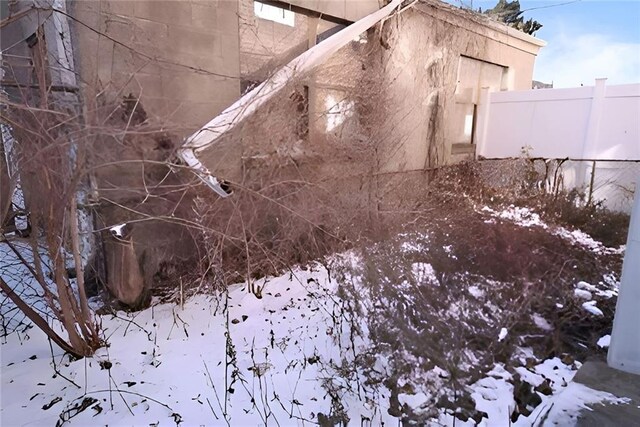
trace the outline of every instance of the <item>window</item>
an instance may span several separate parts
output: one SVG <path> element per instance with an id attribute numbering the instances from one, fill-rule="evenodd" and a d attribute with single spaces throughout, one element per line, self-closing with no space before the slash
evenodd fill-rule
<path id="1" fill-rule="evenodd" d="M 285 25 L 293 27 L 294 25 L 294 12 L 277 7 L 262 3 L 258 1 L 254 1 L 254 10 L 255 16 L 263 19 L 268 20 Z"/>
<path id="2" fill-rule="evenodd" d="M 338 95 L 334 90 L 335 95 L 331 94 L 327 95 L 325 102 L 326 114 L 327 118 L 326 125 L 326 131 L 329 132 L 333 131 L 343 124 L 347 118 L 353 116 L 355 106 L 353 101 L 347 99 Z"/>

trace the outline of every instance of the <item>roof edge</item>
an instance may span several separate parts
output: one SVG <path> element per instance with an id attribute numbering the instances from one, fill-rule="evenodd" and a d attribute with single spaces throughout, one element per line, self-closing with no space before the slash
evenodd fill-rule
<path id="1" fill-rule="evenodd" d="M 515 38 L 539 48 L 546 46 L 547 42 L 502 23 L 492 19 L 488 16 L 472 10 L 460 8 L 440 0 L 419 0 L 419 3 L 437 9 L 441 12 L 456 16 L 461 19 L 469 20 L 479 25 L 495 31 L 504 35 Z"/>

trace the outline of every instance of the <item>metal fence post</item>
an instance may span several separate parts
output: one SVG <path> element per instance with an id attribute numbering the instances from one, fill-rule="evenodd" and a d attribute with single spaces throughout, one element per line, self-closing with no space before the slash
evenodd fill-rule
<path id="1" fill-rule="evenodd" d="M 592 164 L 590 180 L 589 191 L 588 196 L 587 205 L 591 205 L 593 199 L 594 185 L 595 178 L 596 164 L 597 162 L 594 160 Z"/>

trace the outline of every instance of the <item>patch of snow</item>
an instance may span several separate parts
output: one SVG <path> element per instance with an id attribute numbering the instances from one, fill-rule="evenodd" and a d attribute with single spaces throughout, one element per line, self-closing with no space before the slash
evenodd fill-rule
<path id="1" fill-rule="evenodd" d="M 619 288 L 620 283 L 615 273 L 609 273 L 604 275 L 603 276 L 603 280 L 606 284 L 612 288 L 617 289 Z"/>
<path id="2" fill-rule="evenodd" d="M 528 418 L 533 421 L 539 417 L 546 417 L 545 425 L 556 425 L 560 426 L 575 425 L 577 415 L 582 411 L 586 410 L 592 411 L 587 405 L 591 405 L 599 403 L 622 404 L 628 404 L 630 400 L 626 398 L 619 398 L 609 393 L 592 389 L 578 383 L 572 382 L 562 391 L 551 399 L 547 399 L 532 412 Z"/>
<path id="3" fill-rule="evenodd" d="M 606 335 L 602 337 L 597 341 L 597 345 L 601 348 L 608 348 L 610 344 L 611 337 L 610 335 Z"/>
<path id="4" fill-rule="evenodd" d="M 546 331 L 550 331 L 554 329 L 552 325 L 543 317 L 537 313 L 534 313 L 532 316 L 534 322 L 537 327 L 541 329 Z"/>
<path id="5" fill-rule="evenodd" d="M 443 246 L 443 249 L 448 256 L 453 259 L 456 260 L 458 259 L 456 255 L 454 254 L 453 253 L 453 249 L 452 245 L 447 245 Z"/>
<path id="6" fill-rule="evenodd" d="M 548 229 L 554 234 L 568 241 L 572 244 L 582 246 L 598 254 L 623 254 L 626 246 L 622 245 L 617 248 L 609 248 L 594 239 L 586 233 L 580 230 L 569 230 L 564 227 L 551 227 L 542 220 L 539 215 L 529 208 L 511 205 L 502 211 L 497 211 L 485 205 L 479 212 L 483 213 L 487 213 L 493 218 L 483 221 L 486 223 L 495 223 L 494 217 L 510 221 L 517 225 L 524 227 L 539 227 L 544 229 Z"/>
<path id="7" fill-rule="evenodd" d="M 597 254 L 620 254 L 624 252 L 624 248 L 622 246 L 619 248 L 610 248 L 605 246 L 600 242 L 595 240 L 588 234 L 580 230 L 573 230 L 571 231 L 563 227 L 557 227 L 552 232 L 556 235 L 568 241 L 572 244 L 581 246 L 586 248 Z"/>
<path id="8" fill-rule="evenodd" d="M 508 332 L 507 328 L 502 327 L 500 331 L 498 336 L 498 340 L 499 342 L 503 341 L 506 337 L 508 333 Z"/>
<path id="9" fill-rule="evenodd" d="M 548 409 L 554 403 L 555 395 L 547 396 L 539 393 L 542 403 L 527 417 L 521 416 L 513 423 L 508 422 L 516 405 L 513 387 L 511 383 L 512 375 L 500 364 L 496 364 L 492 370 L 483 378 L 470 386 L 471 395 L 475 403 L 476 410 L 484 412 L 489 416 L 480 422 L 480 426 L 505 426 L 510 425 L 518 427 L 529 427 L 536 424 L 540 417 L 540 411 L 544 408 Z M 515 369 L 525 380 L 534 385 L 539 385 L 547 379 L 554 393 L 562 393 L 571 382 L 579 366 L 565 365 L 558 357 L 544 361 L 530 370 L 522 367 Z M 456 425 L 472 426 L 477 425 L 471 420 L 467 423 L 461 423 L 459 419 L 454 421 L 452 414 L 441 414 L 439 421 L 441 425 L 451 426 Z M 567 425 L 550 422 L 556 418 L 549 417 L 550 425 Z M 593 401 L 599 401 L 596 397 Z"/>
<path id="10" fill-rule="evenodd" d="M 401 405 L 406 405 L 410 408 L 415 412 L 420 412 L 420 407 L 425 405 L 429 399 L 427 395 L 426 396 L 423 392 L 419 392 L 415 394 L 410 394 L 402 393 L 398 394 L 398 399 Z"/>
<path id="11" fill-rule="evenodd" d="M 590 389 L 580 384 L 571 382 L 581 364 L 565 365 L 558 357 L 544 361 L 530 370 L 523 367 L 515 368 L 521 377 L 534 386 L 548 380 L 554 394 L 550 396 L 538 393 L 543 402 L 535 408 L 529 416 L 521 416 L 513 423 L 508 422 L 515 405 L 513 390 L 513 386 L 510 382 L 511 374 L 505 370 L 503 366 L 499 364 L 484 378 L 470 386 L 475 404 L 476 410 L 485 412 L 489 417 L 481 421 L 480 425 L 484 426 L 503 425 L 511 425 L 515 427 L 529 427 L 546 418 L 544 425 L 575 425 L 576 415 L 581 411 L 590 409 L 585 405 L 606 402 L 617 404 L 629 403 L 629 399 L 616 397 L 611 394 Z M 439 420 L 442 425 L 475 425 L 475 423 L 464 424 L 457 420 L 454 424 L 452 416 L 441 415 Z"/>
<path id="12" fill-rule="evenodd" d="M 406 241 L 401 244 L 401 251 L 407 253 L 428 251 L 428 247 L 416 242 Z"/>
<path id="13" fill-rule="evenodd" d="M 426 283 L 434 285 L 439 286 L 440 284 L 438 280 L 434 269 L 431 264 L 427 263 L 420 262 L 418 263 L 412 263 L 412 273 L 414 277 L 418 283 Z"/>
<path id="14" fill-rule="evenodd" d="M 530 347 L 516 347 L 514 354 L 520 361 L 524 366 L 526 363 L 526 359 L 533 358 L 535 358 L 535 354 L 532 348 Z"/>
<path id="15" fill-rule="evenodd" d="M 552 388 L 555 392 L 565 387 L 573 378 L 581 365 L 578 361 L 572 365 L 564 364 L 559 358 L 555 357 L 554 358 L 545 360 L 534 368 L 535 373 L 545 379 L 549 379 L 552 383 Z"/>
<path id="16" fill-rule="evenodd" d="M 597 287 L 588 283 L 584 281 L 580 281 L 576 284 L 576 288 L 581 289 L 583 289 L 592 292 L 597 291 Z"/>
<path id="17" fill-rule="evenodd" d="M 469 293 L 476 298 L 480 299 L 485 297 L 485 292 L 478 287 L 476 286 L 469 286 L 468 289 Z"/>
<path id="18" fill-rule="evenodd" d="M 582 307 L 587 311 L 594 315 L 598 316 L 602 316 L 604 315 L 602 311 L 596 306 L 597 301 L 589 301 L 582 304 Z"/>
<path id="19" fill-rule="evenodd" d="M 576 297 L 588 300 L 590 300 L 592 299 L 592 295 L 589 291 L 581 289 L 574 289 L 574 294 Z"/>
<path id="20" fill-rule="evenodd" d="M 513 394 L 513 386 L 509 381 L 512 377 L 510 373 L 506 371 L 502 365 L 496 365 L 487 375 L 486 377 L 478 381 L 470 387 L 472 391 L 471 396 L 475 402 L 476 410 L 484 412 L 488 415 L 488 420 L 483 420 L 483 425 L 489 425 L 494 419 L 496 423 L 501 423 L 501 420 L 509 420 L 515 404 Z M 469 424 L 474 425 L 475 423 Z"/>
<path id="21" fill-rule="evenodd" d="M 493 216 L 510 221 L 522 227 L 530 227 L 537 226 L 546 229 L 549 227 L 541 219 L 539 215 L 528 208 L 522 207 L 518 207 L 511 205 L 502 211 L 498 212 L 486 206 L 482 208 L 482 212 L 487 212 Z"/>
<path id="22" fill-rule="evenodd" d="M 98 400 L 69 420 L 69 425 L 125 425 L 172 424 L 178 415 L 185 425 L 226 425 L 225 417 L 231 425 L 279 424 L 283 425 L 317 423 L 317 414 L 331 412 L 331 399 L 322 386 L 328 377 L 342 390 L 344 379 L 332 372 L 332 361 L 348 360 L 365 344 L 358 337 L 353 345 L 348 334 L 341 333 L 345 325 L 331 314 L 338 311 L 337 285 L 322 267 L 315 265 L 307 269 L 298 269 L 267 281 L 260 300 L 248 292 L 245 284 L 230 285 L 227 295 L 198 295 L 187 301 L 182 308 L 173 304 L 161 304 L 136 313 L 121 312 L 98 317 L 110 346 L 102 349 L 93 357 L 71 362 L 56 346 L 52 352 L 61 375 L 53 375 L 51 351 L 46 336 L 38 328 L 24 329 L 2 339 L 2 425 L 22 425 L 29 422 L 39 425 L 55 425 L 62 414 L 91 397 Z M 361 400 L 357 393 L 341 393 L 342 404 L 352 419 L 370 418 L 374 424 L 392 425 L 397 420 L 378 408 L 388 406 L 388 391 L 383 386 Z M 46 411 L 41 408 L 52 402 L 53 406 Z M 78 384 L 79 388 L 68 382 L 66 378 Z M 104 369 L 106 359 L 111 364 Z M 221 310 L 227 304 L 228 312 Z"/>
<path id="23" fill-rule="evenodd" d="M 608 290 L 597 290 L 596 295 L 603 298 L 608 299 L 609 299 L 615 296 L 617 297 L 618 295 L 618 291 L 616 290 L 610 289 Z"/>

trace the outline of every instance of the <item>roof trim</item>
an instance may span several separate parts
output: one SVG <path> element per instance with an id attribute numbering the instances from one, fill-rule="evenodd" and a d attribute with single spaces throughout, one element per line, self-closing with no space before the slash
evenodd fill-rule
<path id="1" fill-rule="evenodd" d="M 459 8 L 439 0 L 419 0 L 419 4 L 431 7 L 438 10 L 475 23 L 507 36 L 512 37 L 531 44 L 539 48 L 546 46 L 547 42 L 525 33 L 498 21 L 493 20 L 488 16 L 471 10 Z M 419 9 L 423 11 L 424 9 Z"/>

